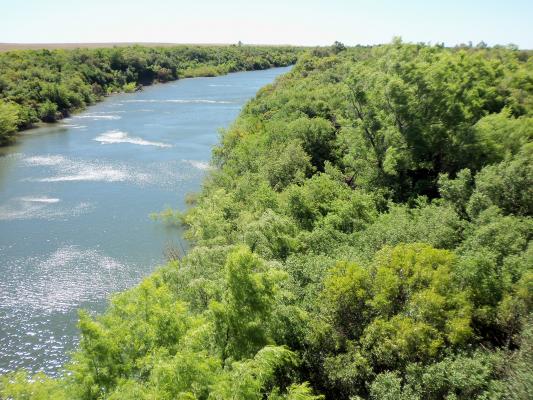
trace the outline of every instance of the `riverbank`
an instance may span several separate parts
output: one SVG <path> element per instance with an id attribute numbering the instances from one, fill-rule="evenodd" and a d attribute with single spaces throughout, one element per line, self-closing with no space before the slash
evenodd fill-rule
<path id="1" fill-rule="evenodd" d="M 132 93 L 141 91 L 145 88 L 160 84 L 165 84 L 185 79 L 208 77 L 215 77 L 237 72 L 250 72 L 248 71 L 230 71 L 226 68 L 214 68 L 198 67 L 196 68 L 183 71 L 183 76 L 175 79 L 162 82 L 163 81 L 154 81 L 150 83 L 136 86 L 134 90 L 125 90 L 113 92 L 97 100 L 97 102 L 101 102 L 112 96 L 127 93 Z M 65 119 L 73 117 L 80 113 L 86 111 L 87 107 L 88 107 L 97 103 L 90 104 L 83 108 L 72 110 L 67 114 L 58 116 L 56 120 L 52 122 L 44 122 L 40 121 L 30 126 L 18 130 L 17 133 L 21 133 L 26 131 L 53 126 L 53 124 L 60 122 Z M 283 65 L 281 66 L 264 68 L 263 70 L 273 68 L 289 67 L 293 65 Z M 0 148 L 11 144 L 14 142 L 7 142 L 5 143 L 0 143 Z"/>
<path id="2" fill-rule="evenodd" d="M 257 91 L 289 68 L 233 73 L 219 77 L 187 79 L 147 87 L 141 92 L 116 94 L 63 121 L 36 129 L 30 134 L 21 135 L 16 145 L 2 148 L 0 159 L 0 264 L 0 374 L 20 368 L 57 375 L 78 343 L 77 310 L 82 307 L 92 312 L 103 312 L 111 294 L 130 288 L 160 265 L 180 246 L 182 231 L 151 220 L 150 214 L 171 207 L 184 211 L 187 207 L 185 194 L 199 191 L 210 164 L 211 150 L 219 141 L 218 128 L 230 126 L 242 107 Z"/>
<path id="3" fill-rule="evenodd" d="M 528 54 L 500 48 L 459 50 L 394 41 L 391 45 L 332 50 L 303 57 L 288 74 L 258 94 L 224 133 L 212 156 L 215 167 L 189 211 L 166 214 L 185 224 L 192 247 L 185 258 L 167 264 L 134 287 L 115 297 L 103 316 L 80 315 L 81 346 L 67 372 L 57 380 L 41 378 L 28 383 L 26 375 L 11 376 L 5 392 L 40 390 L 51 398 L 100 399 L 200 398 L 227 399 L 371 399 L 526 398 L 531 380 L 532 314 L 531 270 L 532 204 L 532 102 L 521 81 L 532 71 Z"/>
<path id="4" fill-rule="evenodd" d="M 56 122 L 99 101 L 111 93 L 132 92 L 138 88 L 158 82 L 162 83 L 190 77 L 217 76 L 231 72 L 257 70 L 290 65 L 295 62 L 300 49 L 295 47 L 263 46 L 189 46 L 155 47 L 131 46 L 108 48 L 63 50 L 25 50 L 0 53 L 0 74 L 2 78 L 0 85 L 0 146 L 15 140 L 16 132 L 32 127 L 37 122 Z"/>

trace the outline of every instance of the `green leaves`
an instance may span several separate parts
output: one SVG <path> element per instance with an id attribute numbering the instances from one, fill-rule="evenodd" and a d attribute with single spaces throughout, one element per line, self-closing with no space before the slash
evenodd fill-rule
<path id="1" fill-rule="evenodd" d="M 386 369 L 403 371 L 411 362 L 426 362 L 439 356 L 445 349 L 461 348 L 474 338 L 471 323 L 471 306 L 466 297 L 454 283 L 452 277 L 455 259 L 452 253 L 421 244 L 414 244 L 382 249 L 368 268 L 348 263 L 339 263 L 331 271 L 325 282 L 323 302 L 326 320 L 331 323 L 341 343 L 347 343 L 345 355 L 340 354 L 327 362 L 328 375 L 336 380 L 337 371 L 331 369 L 341 368 L 340 364 L 352 358 L 351 365 L 357 360 L 360 366 L 354 369 L 349 381 L 360 382 L 367 378 L 369 371 L 378 371 Z"/>
<path id="2" fill-rule="evenodd" d="M 524 145 L 521 150 L 514 158 L 483 168 L 477 175 L 475 181 L 476 189 L 467 207 L 472 215 L 476 215 L 482 209 L 492 205 L 498 206 L 504 213 L 519 215 L 533 215 L 533 147 L 530 145 Z"/>
<path id="3" fill-rule="evenodd" d="M 0 100 L 0 145 L 4 144 L 9 142 L 13 133 L 17 130 L 17 126 L 19 121 L 19 108 L 15 105 L 11 103 L 7 103 Z"/>
<path id="4" fill-rule="evenodd" d="M 264 165 L 264 172 L 270 184 L 274 190 L 280 191 L 287 187 L 290 183 L 302 183 L 310 173 L 312 169 L 310 158 L 298 141 L 292 141 L 282 146 L 276 146 L 271 149 L 270 161 Z"/>
<path id="5" fill-rule="evenodd" d="M 368 60 L 356 64 L 345 81 L 347 102 L 346 115 L 356 129 L 362 140 L 346 144 L 345 152 L 374 163 L 376 175 L 372 180 L 363 175 L 359 177 L 360 182 L 371 187 L 382 186 L 391 187 L 398 200 L 405 200 L 414 193 L 434 196 L 435 179 L 439 172 L 455 173 L 464 168 L 478 169 L 483 163 L 494 160 L 499 143 L 506 143 L 505 147 L 516 150 L 517 144 L 511 144 L 510 139 L 503 139 L 505 129 L 498 119 L 488 117 L 485 123 L 480 121 L 487 113 L 499 112 L 510 98 L 502 95 L 497 86 L 503 77 L 502 70 L 511 65 L 502 65 L 480 53 L 469 55 L 438 50 L 434 48 L 416 48 L 412 46 L 400 46 L 396 48 L 384 47 L 374 50 Z M 516 129 L 516 137 L 524 138 L 529 136 L 522 127 L 528 124 L 526 120 L 515 121 L 508 120 L 510 130 L 512 124 Z M 498 126 L 500 131 L 492 133 L 490 126 Z M 479 120 L 477 131 L 472 127 Z"/>
<path id="6" fill-rule="evenodd" d="M 72 398 L 71 395 L 65 387 L 65 380 L 54 379 L 47 377 L 43 374 L 37 374 L 31 377 L 24 371 L 18 372 L 0 376 L 0 396 L 5 399 L 30 400 L 46 400 L 50 399 L 65 400 Z"/>
<path id="7" fill-rule="evenodd" d="M 257 352 L 254 357 L 245 361 L 231 363 L 231 370 L 214 386 L 208 399 L 255 399 L 259 400 L 263 398 L 262 392 L 266 389 L 268 384 L 273 382 L 277 370 L 284 366 L 294 366 L 296 362 L 294 353 L 283 347 L 267 346 Z"/>
<path id="8" fill-rule="evenodd" d="M 368 303 L 372 295 L 372 284 L 370 274 L 366 269 L 354 264 L 339 262 L 330 272 L 330 276 L 325 280 L 324 285 L 323 302 L 326 308 L 330 310 L 333 322 L 339 329 L 341 334 L 349 338 L 354 338 L 360 335 L 372 316 L 371 315 Z"/>
<path id="9" fill-rule="evenodd" d="M 216 153 L 219 167 L 187 222 L 192 233 L 213 225 L 222 243 L 246 243 L 253 252 L 270 261 L 256 270 L 281 269 L 290 275 L 279 283 L 280 295 L 273 296 L 270 311 L 261 317 L 264 323 L 256 326 L 233 307 L 227 289 L 210 310 L 217 313 L 217 334 L 228 344 L 229 321 L 233 321 L 235 332 L 246 332 L 239 341 L 245 348 L 258 339 L 255 349 L 266 343 L 287 343 L 302 355 L 300 374 L 333 398 L 347 398 L 351 396 L 410 399 L 499 395 L 501 378 L 495 367 L 501 355 L 469 352 L 481 346 L 517 346 L 515 338 L 531 308 L 530 259 L 529 161 L 529 119 L 519 116 L 528 102 L 525 92 L 518 93 L 512 81 L 528 67 L 503 50 L 466 52 L 397 42 L 389 46 L 343 50 L 336 56 L 320 49 L 304 56 L 289 75 L 263 90 L 224 137 Z M 444 375 L 432 388 L 430 374 L 418 385 L 423 370 L 438 374 L 453 365 L 470 371 L 472 379 L 458 373 L 449 383 Z M 243 280 L 241 284 L 261 293 L 261 288 Z M 292 327 L 280 330 L 275 317 Z M 229 201 L 218 201 L 222 189 Z M 263 315 L 258 311 L 246 311 L 249 316 Z M 255 309 L 241 304 L 240 309 Z"/>
<path id="10" fill-rule="evenodd" d="M 222 302 L 212 302 L 210 308 L 214 318 L 216 334 L 216 340 L 223 360 L 229 357 L 239 360 L 250 356 L 273 340 L 270 338 L 269 325 L 275 299 L 277 284 L 286 276 L 281 272 L 274 269 L 266 269 L 262 261 L 245 248 L 241 247 L 229 254 L 225 266 L 225 278 L 226 288 L 224 297 Z"/>
<path id="11" fill-rule="evenodd" d="M 420 364 L 414 364 L 410 365 L 404 378 L 396 372 L 384 372 L 379 374 L 370 387 L 370 399 L 426 400 L 449 399 L 500 399 L 503 394 L 503 386 L 499 381 L 503 359 L 502 354 L 478 351 L 470 355 L 464 354 L 445 358 L 441 361 L 429 366 L 424 366 Z"/>
<path id="12" fill-rule="evenodd" d="M 232 127 L 223 133 L 210 174 L 193 207 L 177 218 L 171 211 L 164 213 L 170 222 L 184 222 L 192 248 L 182 260 L 171 263 L 135 288 L 115 298 L 105 316 L 94 318 L 80 314 L 81 344 L 64 382 L 70 399 L 319 399 L 318 392 L 336 399 L 389 399 L 412 400 L 528 398 L 531 376 L 531 313 L 533 309 L 531 154 L 531 64 L 528 53 L 500 48 L 459 49 L 406 44 L 397 39 L 389 46 L 316 49 L 303 54 L 293 70 L 259 92 Z M 192 47 L 180 50 L 113 49 L 102 51 L 101 60 L 82 72 L 101 89 L 116 90 L 127 83 L 190 74 L 254 68 L 290 60 L 286 51 L 241 48 L 216 49 L 217 66 L 213 63 L 211 49 Z M 64 396 L 64 388 L 40 376 L 25 384 L 25 374 L 1 380 L 0 396 Z M 76 73 L 58 81 L 54 72 L 39 71 L 40 78 L 71 104 Z M 35 118 L 23 107 L 16 110 L 3 100 L 0 104 L 0 125 L 13 126 L 17 114 L 24 122 Z M 21 83 L 18 92 L 9 89 L 12 99 L 24 98 L 27 88 Z M 55 102 L 44 103 L 52 117 L 58 110 Z M 75 57 L 91 60 L 91 52 L 79 50 Z M 9 88 L 11 77 L 1 79 L 0 88 Z M 92 97 L 83 91 L 84 102 Z"/>
<path id="13" fill-rule="evenodd" d="M 146 85 L 158 81 L 163 82 L 184 77 L 221 75 L 232 71 L 262 69 L 275 66 L 284 66 L 293 64 L 300 49 L 289 47 L 251 47 L 241 48 L 228 46 L 224 47 L 208 47 L 180 46 L 160 48 L 152 47 L 132 46 L 96 49 L 17 51 L 0 53 L 0 103 L 14 103 L 19 110 L 10 114 L 18 114 L 18 120 L 4 126 L 2 121 L 5 111 L 0 111 L 0 145 L 6 144 L 7 135 L 20 128 L 27 127 L 38 121 L 53 122 L 67 115 L 71 112 L 85 107 L 105 95 L 119 91 L 132 92 L 140 85 Z"/>

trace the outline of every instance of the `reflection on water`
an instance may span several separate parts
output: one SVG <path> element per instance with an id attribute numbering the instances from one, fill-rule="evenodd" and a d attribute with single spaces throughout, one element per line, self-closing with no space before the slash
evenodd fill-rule
<path id="1" fill-rule="evenodd" d="M 200 188 L 201 180 L 210 167 L 209 162 L 212 147 L 218 140 L 218 128 L 229 125 L 245 102 L 262 86 L 288 69 L 280 68 L 264 71 L 238 73 L 216 78 L 195 78 L 146 88 L 141 92 L 114 96 L 60 123 L 25 132 L 15 145 L 0 150 L 0 374 L 21 367 L 54 374 L 60 369 L 77 342 L 77 311 L 80 307 L 100 312 L 111 294 L 130 287 L 164 261 L 163 253 L 166 246 L 180 246 L 180 232 L 168 229 L 150 220 L 149 213 L 171 206 L 183 209 L 185 195 Z"/>

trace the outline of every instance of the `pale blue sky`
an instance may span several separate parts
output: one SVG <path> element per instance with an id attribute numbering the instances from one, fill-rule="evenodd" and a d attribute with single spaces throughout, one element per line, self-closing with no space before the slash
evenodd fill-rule
<path id="1" fill-rule="evenodd" d="M 0 42 L 39 43 L 52 42 L 133 42 L 234 43 L 240 40 L 246 43 L 325 45 L 338 40 L 350 45 L 389 42 L 393 36 L 401 36 L 406 41 L 443 42 L 448 45 L 471 41 L 475 44 L 482 40 L 491 45 L 514 43 L 523 48 L 533 48 L 533 0 L 447 0 L 437 1 L 425 0 L 275 0 L 261 1 L 247 0 L 87 0 L 0 0 Z"/>

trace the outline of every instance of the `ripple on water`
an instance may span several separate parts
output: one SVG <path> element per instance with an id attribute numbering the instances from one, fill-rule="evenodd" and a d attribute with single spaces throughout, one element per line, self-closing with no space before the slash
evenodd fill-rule
<path id="1" fill-rule="evenodd" d="M 53 198 L 42 196 L 44 197 L 21 197 L 20 200 L 26 202 L 42 203 L 51 204 L 56 203 L 60 201 L 61 200 L 57 198 Z"/>
<path id="2" fill-rule="evenodd" d="M 41 259 L 36 257 L 12 259 L 6 265 L 6 273 L 14 278 L 8 281 L 0 280 L 0 373 L 9 371 L 21 366 L 31 367 L 38 365 L 48 372 L 55 371 L 67 358 L 66 351 L 74 348 L 77 343 L 76 332 L 73 328 L 78 308 L 101 303 L 112 294 L 134 285 L 142 275 L 142 270 L 112 258 L 95 249 L 85 249 L 78 246 L 68 245 L 59 248 Z M 15 354 L 12 349 L 17 349 Z"/>
<path id="3" fill-rule="evenodd" d="M 78 306 L 84 302 L 105 298 L 111 293 L 122 287 L 129 287 L 133 280 L 127 278 L 131 271 L 126 265 L 94 249 L 83 249 L 76 246 L 70 245 L 59 248 L 47 257 L 43 259 L 32 257 L 15 259 L 7 264 L 7 269 L 10 275 L 17 278 L 9 282 L 0 281 L 0 299 L 1 307 L 24 310 L 32 310 L 40 312 L 64 312 Z"/>
<path id="4" fill-rule="evenodd" d="M 132 99 L 130 100 L 125 100 L 125 102 L 130 103 L 167 103 L 188 104 L 231 104 L 235 102 L 223 100 L 199 99 Z"/>
<path id="5" fill-rule="evenodd" d="M 216 129 L 229 123 L 245 100 L 253 96 L 256 88 L 274 78 L 272 72 L 257 72 L 268 76 L 251 81 L 247 80 L 226 81 L 227 78 L 198 81 L 201 86 L 195 86 L 195 80 L 176 84 L 176 92 L 169 84 L 160 92 L 154 88 L 141 93 L 113 96 L 82 114 L 63 120 L 62 125 L 69 128 L 64 135 L 33 135 L 30 141 L 21 140 L 12 150 L 20 153 L 0 155 L 0 166 L 4 167 L 4 181 L 13 183 L 0 202 L 0 210 L 23 211 L 10 217 L 22 218 L 51 217 L 86 202 L 94 204 L 94 218 L 82 218 L 73 225 L 79 231 L 88 223 L 90 227 L 87 232 L 70 236 L 71 226 L 65 226 L 59 221 L 31 220 L 23 222 L 0 222 L 3 229 L 0 238 L 0 374 L 20 367 L 57 374 L 78 342 L 76 326 L 78 308 L 86 308 L 94 312 L 103 311 L 109 294 L 134 286 L 160 259 L 160 250 L 168 233 L 162 228 L 141 235 L 143 221 L 127 221 L 112 232 L 124 232 L 130 238 L 130 229 L 135 230 L 138 239 L 146 238 L 146 246 L 132 251 L 123 246 L 123 254 L 118 254 L 119 243 L 110 235 L 98 235 L 107 224 L 116 222 L 105 217 L 115 209 L 100 213 L 106 195 L 119 201 L 150 185 L 150 196 L 134 197 L 117 207 L 118 222 L 148 207 L 152 197 L 155 202 L 152 211 L 160 209 L 159 202 L 182 201 L 185 193 L 198 188 L 210 165 L 204 161 L 209 158 L 212 144 L 216 139 Z M 175 146 L 170 150 L 137 143 L 103 146 L 92 140 L 109 129 L 119 129 L 129 134 L 114 139 L 167 141 Z M 207 83 L 215 85 L 234 84 L 236 88 L 224 100 L 204 91 Z M 154 121 L 160 125 L 144 132 L 135 128 Z M 38 226 L 43 238 L 31 230 Z M 134 247 L 138 241 L 132 238 L 128 242 Z M 158 132 L 156 140 L 148 132 Z"/>
<path id="6" fill-rule="evenodd" d="M 118 120 L 122 118 L 120 115 L 115 115 L 115 113 L 111 114 L 97 113 L 99 114 L 94 113 L 96 114 L 88 114 L 76 115 L 70 118 L 75 119 L 80 119 L 99 120 Z"/>
<path id="7" fill-rule="evenodd" d="M 212 168 L 208 162 L 196 160 L 181 160 L 185 163 L 188 164 L 197 169 L 207 171 L 205 170 L 209 170 Z"/>
<path id="8" fill-rule="evenodd" d="M 76 217 L 89 212 L 94 209 L 94 205 L 87 202 L 81 202 L 72 206 L 59 206 L 60 198 L 43 197 L 28 197 L 14 198 L 9 200 L 4 204 L 0 205 L 0 220 L 8 221 L 13 220 L 43 219 L 48 220 L 62 219 L 72 217 Z"/>
<path id="9" fill-rule="evenodd" d="M 29 167 L 46 166 L 50 170 L 51 176 L 25 179 L 34 182 L 70 182 L 83 181 L 106 182 L 127 182 L 143 186 L 148 185 L 156 185 L 168 188 L 179 188 L 183 182 L 199 179 L 208 167 L 206 163 L 199 161 L 185 161 L 191 168 L 183 168 L 183 161 L 152 162 L 143 165 L 94 159 L 88 160 L 69 158 L 59 155 L 48 155 L 44 156 L 33 156 L 22 158 L 23 163 Z M 117 137 L 114 139 L 108 137 L 109 140 L 121 140 Z M 133 140 L 137 138 L 128 138 Z"/>
<path id="10" fill-rule="evenodd" d="M 66 128 L 77 129 L 83 129 L 83 130 L 87 128 L 87 126 L 85 125 L 72 124 L 66 123 L 62 123 L 61 126 Z"/>
<path id="11" fill-rule="evenodd" d="M 150 174 L 144 173 L 122 164 L 96 160 L 88 160 L 73 159 L 58 155 L 49 155 L 47 156 L 36 156 L 24 158 L 23 161 L 27 166 L 49 166 L 56 175 L 42 178 L 28 178 L 32 181 L 45 182 L 93 181 L 114 182 L 119 182 L 128 181 L 138 183 L 145 183 L 150 181 Z"/>
<path id="12" fill-rule="evenodd" d="M 172 145 L 160 142 L 149 141 L 138 137 L 131 137 L 128 133 L 118 130 L 109 130 L 93 139 L 103 144 L 116 144 L 123 143 L 139 145 L 146 146 L 153 146 L 157 147 L 166 148 L 172 147 Z"/>

